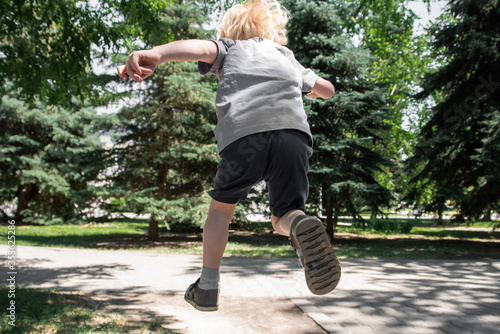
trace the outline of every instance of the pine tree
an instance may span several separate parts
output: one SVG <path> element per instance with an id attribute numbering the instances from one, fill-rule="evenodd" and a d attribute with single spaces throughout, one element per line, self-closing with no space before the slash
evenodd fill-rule
<path id="1" fill-rule="evenodd" d="M 4 208 L 15 207 L 14 217 L 17 224 L 46 224 L 75 222 L 85 217 L 92 202 L 96 200 L 95 183 L 100 172 L 105 169 L 106 153 L 96 133 L 97 114 L 93 108 L 74 101 L 74 108 L 68 109 L 47 105 L 37 101 L 32 105 L 19 100 L 18 92 L 9 90 L 2 98 L 0 108 L 0 126 L 2 130 L 0 137 L 0 202 Z M 9 216 L 9 212 L 5 208 L 2 215 Z"/>
<path id="2" fill-rule="evenodd" d="M 116 130 L 120 134 L 115 150 L 118 168 L 114 178 L 114 183 L 111 196 L 115 198 L 114 203 L 123 202 L 122 210 L 132 209 L 138 213 L 151 214 L 148 240 L 157 240 L 159 221 L 169 224 L 184 223 L 198 226 L 202 224 L 209 200 L 205 190 L 212 183 L 218 159 L 213 131 L 215 127 L 215 112 L 214 108 L 215 92 L 214 79 L 210 77 L 202 77 L 198 72 L 196 63 L 173 63 L 162 64 L 149 79 L 150 85 L 145 89 L 143 99 L 137 106 L 122 109 L 118 115 L 120 123 Z M 148 44 L 152 45 L 185 38 L 207 38 L 206 32 L 200 29 L 206 19 L 200 9 L 193 4 L 173 3 L 164 8 L 164 26 L 155 33 L 151 32 L 147 39 Z M 171 40 L 164 40 L 165 36 L 170 36 Z"/>
<path id="3" fill-rule="evenodd" d="M 436 192 L 428 209 L 439 211 L 440 217 L 448 202 L 455 205 L 463 215 L 473 220 L 489 210 L 498 210 L 500 202 L 500 177 L 498 173 L 500 165 L 499 151 L 500 73 L 500 27 L 498 23 L 500 19 L 500 2 L 493 0 L 456 0 L 450 2 L 447 13 L 431 30 L 434 40 L 434 47 L 438 56 L 444 61 L 446 65 L 427 75 L 420 98 L 425 99 L 432 95 L 436 98 L 437 104 L 432 110 L 432 115 L 421 131 L 419 142 L 413 156 L 408 162 L 408 170 L 414 173 L 413 183 L 415 187 L 408 198 L 416 200 L 429 188 L 434 188 Z"/>
<path id="4" fill-rule="evenodd" d="M 311 191 L 310 201 L 317 207 L 321 205 L 326 215 L 327 231 L 332 236 L 340 214 L 345 210 L 355 217 L 361 219 L 360 212 L 364 207 L 374 211 L 389 204 L 391 193 L 378 183 L 374 176 L 381 166 L 390 164 L 374 148 L 379 141 L 378 130 L 384 129 L 385 110 L 387 103 L 385 99 L 387 88 L 376 84 L 368 72 L 373 59 L 368 52 L 361 47 L 356 47 L 343 31 L 346 26 L 341 17 L 349 17 L 352 7 L 334 1 L 288 1 L 283 4 L 293 13 L 289 30 L 289 46 L 301 63 L 318 71 L 320 75 L 334 84 L 336 91 L 335 97 L 327 101 L 304 99 L 314 139 L 315 151 L 311 159 L 310 173 Z"/>
<path id="5" fill-rule="evenodd" d="M 89 106 L 101 106 L 120 96 L 107 84 L 120 80 L 115 74 L 95 74 L 92 70 L 94 64 L 116 58 L 108 54 L 144 38 L 153 44 L 158 44 L 166 38 L 176 39 L 169 27 L 174 24 L 179 26 L 175 33 L 186 36 L 194 20 L 184 19 L 191 16 L 194 6 L 184 6 L 184 12 L 173 15 L 163 10 L 173 2 L 169 0 L 142 0 L 138 1 L 114 0 L 88 1 L 63 0 L 58 1 L 5 1 L 0 6 L 0 90 L 4 99 L 0 116 L 6 132 L 2 134 L 1 161 L 1 205 L 17 205 L 17 219 L 26 222 L 44 223 L 73 221 L 84 216 L 85 209 L 96 204 L 88 201 L 107 195 L 98 185 L 105 183 L 99 171 L 112 161 L 104 159 L 105 154 L 98 139 L 94 134 L 101 130 L 111 128 L 104 116 L 95 118 L 95 110 Z"/>

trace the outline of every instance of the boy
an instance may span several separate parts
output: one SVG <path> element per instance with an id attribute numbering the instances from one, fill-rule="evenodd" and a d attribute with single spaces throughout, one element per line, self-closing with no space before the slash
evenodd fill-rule
<path id="1" fill-rule="evenodd" d="M 296 61 L 292 52 L 284 46 L 287 42 L 285 26 L 288 20 L 288 13 L 276 2 L 255 1 L 249 0 L 246 4 L 233 6 L 224 16 L 218 34 L 218 41 L 192 40 L 183 40 L 132 53 L 125 65 L 118 67 L 118 75 L 124 79 L 128 76 L 139 82 L 151 75 L 158 65 L 168 61 L 198 61 L 199 70 L 202 75 L 215 74 L 219 79 L 216 101 L 216 108 L 218 121 L 215 133 L 221 159 L 215 179 L 213 190 L 209 192 L 212 199 L 203 233 L 203 265 L 200 278 L 188 288 L 184 299 L 200 311 L 213 311 L 218 310 L 220 265 L 228 239 L 228 227 L 238 202 L 245 199 L 252 186 L 263 180 L 268 182 L 273 227 L 278 233 L 289 237 L 304 269 L 307 284 L 312 293 L 320 295 L 330 292 L 336 287 L 340 278 L 340 264 L 331 247 L 330 241 L 321 222 L 316 218 L 305 215 L 305 204 L 308 196 L 309 186 L 307 175 L 309 158 L 312 154 L 312 136 L 302 102 L 302 92 L 309 92 L 308 97 L 328 99 L 334 95 L 334 87 L 330 82 L 319 77 L 311 69 L 306 69 Z"/>

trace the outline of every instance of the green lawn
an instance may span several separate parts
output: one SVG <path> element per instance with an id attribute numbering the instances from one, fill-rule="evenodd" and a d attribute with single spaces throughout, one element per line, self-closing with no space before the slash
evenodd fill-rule
<path id="1" fill-rule="evenodd" d="M 333 245 L 337 255 L 342 258 L 379 258 L 444 259 L 467 258 L 500 258 L 500 233 L 467 230 L 459 231 L 433 227 L 413 227 L 410 233 L 394 234 L 345 226 L 339 226 Z M 146 239 L 148 227 L 147 221 L 132 220 L 134 221 L 116 221 L 100 224 L 33 226 L 16 226 L 16 243 L 20 245 L 83 248 L 110 250 L 131 250 L 160 253 L 202 254 L 201 233 L 170 233 L 163 226 L 160 230 L 160 240 L 152 243 Z M 291 257 L 295 256 L 286 238 L 270 232 L 271 228 L 270 223 L 257 223 L 254 231 L 245 231 L 231 232 L 226 252 L 226 256 Z M 7 226 L 0 226 L 0 241 L 6 244 Z"/>

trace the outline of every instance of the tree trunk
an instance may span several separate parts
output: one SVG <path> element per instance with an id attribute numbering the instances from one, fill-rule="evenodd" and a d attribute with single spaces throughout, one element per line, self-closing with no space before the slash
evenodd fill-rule
<path id="1" fill-rule="evenodd" d="M 29 183 L 31 184 L 20 185 L 18 189 L 17 196 L 18 201 L 16 210 L 15 217 L 16 224 L 21 225 L 23 224 L 23 220 L 24 216 L 22 213 L 22 211 L 28 208 L 29 203 L 37 193 L 37 188 L 35 184 Z"/>
<path id="2" fill-rule="evenodd" d="M 334 233 L 338 224 L 338 220 L 341 212 L 341 207 L 340 202 L 337 201 L 335 204 L 335 212 L 333 222 L 333 229 Z M 333 241 L 333 236 L 331 240 Z"/>
<path id="3" fill-rule="evenodd" d="M 162 199 L 166 197 L 165 188 L 165 184 L 167 179 L 168 173 L 168 167 L 166 163 L 163 163 L 158 166 L 158 173 L 156 183 L 157 190 L 155 195 L 157 199 Z M 152 214 L 149 222 L 148 241 L 159 241 L 159 224 L 158 220 L 154 214 Z"/>
<path id="4" fill-rule="evenodd" d="M 155 215 L 151 215 L 151 217 L 149 222 L 148 239 L 146 240 L 151 241 L 158 241 L 159 239 L 159 226 L 158 221 L 155 217 Z"/>
<path id="5" fill-rule="evenodd" d="M 375 206 L 373 206 L 371 210 L 371 214 L 370 221 L 375 221 L 377 218 L 378 208 Z"/>
<path id="6" fill-rule="evenodd" d="M 486 222 L 490 222 L 492 221 L 491 214 L 491 210 L 487 210 L 484 215 L 481 219 L 481 221 Z"/>
<path id="7" fill-rule="evenodd" d="M 334 231 L 333 210 L 331 194 L 331 193 L 327 184 L 323 184 L 323 206 L 325 211 L 326 219 L 326 231 L 331 240 L 335 239 L 334 238 Z M 327 190 L 324 189 L 329 189 Z M 336 221 L 335 224 L 336 226 Z"/>

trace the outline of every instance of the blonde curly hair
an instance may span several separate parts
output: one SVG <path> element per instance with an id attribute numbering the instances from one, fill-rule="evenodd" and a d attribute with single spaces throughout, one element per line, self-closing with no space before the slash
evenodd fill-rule
<path id="1" fill-rule="evenodd" d="M 221 38 L 225 37 L 234 40 L 244 40 L 254 37 L 259 37 L 268 39 L 282 45 L 286 45 L 288 41 L 285 27 L 288 21 L 289 17 L 288 11 L 276 1 L 256 0 L 249 0 L 243 4 L 238 4 L 229 9 L 224 15 L 219 26 L 217 37 Z"/>

